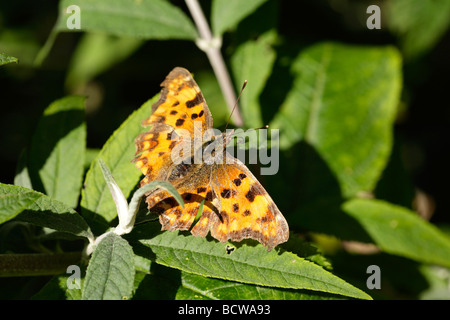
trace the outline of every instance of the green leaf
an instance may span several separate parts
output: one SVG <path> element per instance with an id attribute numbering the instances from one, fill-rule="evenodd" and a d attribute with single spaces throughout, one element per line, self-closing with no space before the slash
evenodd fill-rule
<path id="1" fill-rule="evenodd" d="M 336 299 L 338 296 L 323 293 L 304 290 L 297 290 L 277 288 L 259 286 L 204 277 L 190 273 L 182 272 L 181 277 L 182 285 L 178 288 L 175 298 L 181 300 L 198 300 L 202 299 L 221 300 L 309 300 Z"/>
<path id="2" fill-rule="evenodd" d="M 66 79 L 66 87 L 74 89 L 85 84 L 117 63 L 125 59 L 138 49 L 144 41 L 132 38 L 115 37 L 105 34 L 88 33 L 84 34 L 75 51 L 72 57 Z"/>
<path id="3" fill-rule="evenodd" d="M 382 201 L 371 199 L 352 199 L 343 204 L 342 209 L 349 215 L 355 219 L 360 223 L 373 239 L 376 244 L 385 252 L 402 256 L 422 262 L 450 267 L 450 239 L 432 224 L 421 218 L 414 212 L 405 208 Z"/>
<path id="4" fill-rule="evenodd" d="M 180 275 L 180 270 L 172 269 L 155 263 L 151 263 L 151 270 L 150 268 L 143 272 L 138 271 L 136 272 L 133 299 L 138 300 L 173 300 L 175 297 L 177 289 L 181 286 Z M 135 265 L 138 257 L 140 257 L 135 255 Z"/>
<path id="5" fill-rule="evenodd" d="M 147 223 L 146 228 L 134 228 L 133 239 L 139 239 L 134 247 L 135 253 L 151 259 L 160 264 L 194 274 L 257 285 L 295 289 L 305 289 L 330 293 L 363 299 L 371 299 L 368 295 L 327 271 L 321 267 L 292 253 L 279 250 L 273 250 L 269 252 L 261 245 L 247 245 L 245 241 L 239 244 L 231 254 L 227 253 L 226 244 L 176 232 L 156 232 L 155 224 Z"/>
<path id="6" fill-rule="evenodd" d="M 82 182 L 86 144 L 86 126 L 84 118 L 84 97 L 69 96 L 58 100 L 54 102 L 44 111 L 43 115 L 39 121 L 34 135 L 33 135 L 28 155 L 28 167 L 31 180 L 34 189 L 42 192 L 56 200 L 62 201 L 72 207 L 76 207 L 78 202 Z"/>
<path id="7" fill-rule="evenodd" d="M 32 300 L 81 300 L 81 289 L 73 288 L 69 289 L 67 286 L 67 281 L 72 279 L 69 279 L 70 275 L 66 274 L 62 275 L 55 276 L 37 293 L 32 297 Z"/>
<path id="8" fill-rule="evenodd" d="M 388 2 L 386 13 L 388 27 L 392 32 L 398 36 L 401 48 L 406 58 L 411 59 L 419 56 L 432 48 L 442 37 L 450 25 L 450 1 L 420 0 L 397 0 Z"/>
<path id="9" fill-rule="evenodd" d="M 331 271 L 333 268 L 331 263 L 320 251 L 315 245 L 310 242 L 306 241 L 299 235 L 292 232 L 290 234 L 289 241 L 283 244 L 282 247 L 284 250 L 292 252 L 300 257 L 312 262 L 322 267 L 327 270 Z"/>
<path id="10" fill-rule="evenodd" d="M 246 128 L 259 128 L 263 126 L 263 121 L 261 113 L 261 106 L 259 102 L 260 95 L 264 88 L 272 69 L 276 54 L 265 37 L 261 37 L 255 41 L 248 41 L 240 45 L 232 57 L 231 63 L 236 85 L 240 88 L 246 79 L 248 83 L 244 92 L 240 99 L 240 108 Z"/>
<path id="11" fill-rule="evenodd" d="M 18 59 L 14 57 L 10 56 L 0 53 L 0 66 L 3 65 L 14 62 L 17 63 L 18 63 Z"/>
<path id="12" fill-rule="evenodd" d="M 302 141 L 313 147 L 320 156 L 327 164 L 332 172 L 336 176 L 344 196 L 350 197 L 360 192 L 371 192 L 386 164 L 392 148 L 392 128 L 399 100 L 401 85 L 401 69 L 400 56 L 394 48 L 386 47 L 366 47 L 352 46 L 333 43 L 321 43 L 308 48 L 301 53 L 292 64 L 292 73 L 296 75 L 292 88 L 269 127 L 280 129 L 280 149 L 287 149 Z"/>
<path id="13" fill-rule="evenodd" d="M 27 28 L 23 26 L 16 25 L 16 27 L 3 25 L 0 34 L 0 47 L 3 52 L 7 52 L 7 61 L 17 58 L 16 62 L 20 62 L 21 67 L 31 67 L 33 61 L 41 45 L 37 35 L 33 32 L 32 28 Z"/>
<path id="14" fill-rule="evenodd" d="M 15 217 L 19 220 L 24 221 L 43 227 L 47 227 L 58 231 L 70 233 L 81 237 L 85 237 L 92 240 L 93 236 L 89 227 L 83 218 L 76 212 L 72 208 L 61 202 L 50 198 L 44 194 L 18 186 L 2 184 L 0 182 L 0 208 L 1 216 L 5 221 Z"/>
<path id="15" fill-rule="evenodd" d="M 179 39 L 194 40 L 197 36 L 196 30 L 189 18 L 178 8 L 167 1 L 157 0 L 136 1 L 120 0 L 111 1 L 107 0 L 62 0 L 59 7 L 60 13 L 56 26 L 57 31 L 80 31 L 76 29 L 68 29 L 67 25 L 70 25 L 77 14 L 71 11 L 67 12 L 68 6 L 77 5 L 80 9 L 80 23 L 81 31 L 100 31 L 111 35 L 122 36 L 127 36 L 142 39 Z"/>
<path id="16" fill-rule="evenodd" d="M 421 273 L 427 280 L 429 287 L 424 290 L 420 295 L 420 300 L 450 300 L 450 289 L 449 285 L 450 277 L 450 269 L 437 266 L 433 265 L 422 265 L 420 268 Z"/>
<path id="17" fill-rule="evenodd" d="M 16 166 L 16 170 L 14 180 L 14 185 L 21 186 L 30 189 L 32 189 L 32 185 L 28 170 L 27 164 L 28 158 L 27 151 L 25 148 L 20 155 Z"/>
<path id="18" fill-rule="evenodd" d="M 147 130 L 141 126 L 141 122 L 151 114 L 151 106 L 157 100 L 158 96 L 146 102 L 140 109 L 132 113 L 112 135 L 105 144 L 97 156 L 96 160 L 92 162 L 91 166 L 86 175 L 84 186 L 81 199 L 82 214 L 87 220 L 94 230 L 103 232 L 108 228 L 108 223 L 114 219 L 117 215 L 116 207 L 103 176 L 101 169 L 96 163 L 99 158 L 103 160 L 110 170 L 116 182 L 127 199 L 131 192 L 138 182 L 141 176 L 141 171 L 137 169 L 131 161 L 134 157 L 136 150 L 134 140 L 138 134 Z"/>
<path id="19" fill-rule="evenodd" d="M 97 158 L 98 154 L 100 151 L 100 149 L 88 148 L 87 147 L 85 155 L 84 170 L 87 171 L 90 167 L 91 166 L 93 161 Z"/>
<path id="20" fill-rule="evenodd" d="M 141 300 L 146 299 L 162 299 L 193 300 L 313 300 L 321 300 L 342 299 L 344 297 L 315 291 L 286 289 L 280 288 L 266 287 L 205 277 L 170 268 L 156 264 L 152 264 L 149 272 L 136 272 L 135 283 L 136 290 L 133 299 Z"/>
<path id="21" fill-rule="evenodd" d="M 33 205 L 36 200 L 41 197 L 41 194 L 32 190 L 27 189 L 10 185 L 0 184 L 0 224 L 12 219 L 16 217 L 20 213 L 27 209 L 29 206 Z"/>
<path id="22" fill-rule="evenodd" d="M 135 273 L 133 260 L 134 256 L 132 248 L 127 241 L 114 233 L 109 233 L 101 240 L 94 251 L 88 266 L 82 292 L 82 300 L 113 300 L 130 299 L 133 287 Z"/>
<path id="23" fill-rule="evenodd" d="M 242 20 L 253 12 L 267 0 L 248 0 L 244 1 L 238 0 L 214 0 L 212 3 L 212 7 L 211 18 L 212 28 L 215 35 L 222 35 L 226 31 L 236 26 Z"/>

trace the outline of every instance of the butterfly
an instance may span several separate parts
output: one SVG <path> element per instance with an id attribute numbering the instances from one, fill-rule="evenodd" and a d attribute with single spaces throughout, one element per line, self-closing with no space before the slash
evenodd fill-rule
<path id="1" fill-rule="evenodd" d="M 152 106 L 152 114 L 141 123 L 145 127 L 151 126 L 150 130 L 135 137 L 136 155 L 133 161 L 145 176 L 139 185 L 143 186 L 154 180 L 161 180 L 170 182 L 184 199 L 184 210 L 165 189 L 156 189 L 146 193 L 146 202 L 150 211 L 158 214 L 163 230 L 189 230 L 194 221 L 201 206 L 203 213 L 190 231 L 195 236 L 205 237 L 210 231 L 212 237 L 222 242 L 230 240 L 238 242 L 246 238 L 256 239 L 270 251 L 279 244 L 287 241 L 289 237 L 289 228 L 286 220 L 272 199 L 252 173 L 242 162 L 227 152 L 225 147 L 233 135 L 224 133 L 218 140 L 216 135 L 208 141 L 199 143 L 198 137 L 213 128 L 213 118 L 199 87 L 188 70 L 176 66 L 161 84 L 162 88 L 159 100 Z M 220 154 L 226 161 L 218 163 L 204 158 L 200 162 L 192 160 L 193 155 L 205 153 L 207 149 L 211 150 L 211 142 L 220 140 L 223 144 Z M 173 155 L 178 149 L 178 156 Z"/>

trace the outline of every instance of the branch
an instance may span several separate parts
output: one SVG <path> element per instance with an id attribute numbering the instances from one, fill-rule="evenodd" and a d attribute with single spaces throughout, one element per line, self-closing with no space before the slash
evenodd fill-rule
<path id="1" fill-rule="evenodd" d="M 81 252 L 70 252 L 68 253 L 42 254 L 0 254 L 0 277 L 29 276 L 55 275 L 66 272 L 67 266 L 77 264 L 81 261 Z"/>
<path id="2" fill-rule="evenodd" d="M 222 40 L 221 37 L 213 37 L 211 31 L 201 8 L 197 0 L 185 0 L 187 6 L 191 14 L 200 34 L 200 39 L 197 40 L 197 46 L 206 53 L 209 60 L 215 73 L 229 109 L 230 113 L 231 113 L 236 102 L 236 95 L 228 72 L 220 50 Z M 232 118 L 235 125 L 241 127 L 243 122 L 238 105 L 232 114 Z"/>

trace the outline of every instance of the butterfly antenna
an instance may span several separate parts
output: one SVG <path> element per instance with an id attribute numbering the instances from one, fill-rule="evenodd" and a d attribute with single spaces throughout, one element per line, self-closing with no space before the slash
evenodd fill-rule
<path id="1" fill-rule="evenodd" d="M 239 100 L 243 91 L 247 84 L 247 80 L 244 80 L 244 82 L 240 91 L 240 93 L 231 112 L 226 124 L 224 131 L 226 130 L 230 121 L 232 115 L 234 111 L 237 106 Z"/>

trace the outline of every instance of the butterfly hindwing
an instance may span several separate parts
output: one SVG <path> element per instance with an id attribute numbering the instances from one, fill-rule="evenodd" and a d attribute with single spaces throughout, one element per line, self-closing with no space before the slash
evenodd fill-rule
<path id="1" fill-rule="evenodd" d="M 188 230 L 194 221 L 202 202 L 203 206 L 202 214 L 190 232 L 195 236 L 205 237 L 210 230 L 212 237 L 222 242 L 229 241 L 240 241 L 246 238 L 254 239 L 260 242 L 270 250 L 277 245 L 288 240 L 289 232 L 287 222 L 271 198 L 251 172 L 239 160 L 235 159 L 233 164 L 213 165 L 209 174 L 206 173 L 208 166 L 201 167 L 196 177 L 208 177 L 208 179 L 189 179 L 184 183 L 178 185 L 177 189 L 181 194 L 185 203 L 184 211 L 168 193 L 158 198 L 151 195 L 149 205 L 155 205 L 151 210 L 159 214 L 163 230 Z"/>
<path id="2" fill-rule="evenodd" d="M 220 196 L 219 221 L 211 227 L 211 233 L 213 237 L 223 242 L 229 240 L 236 241 L 240 241 L 246 238 L 251 238 L 260 242 L 270 250 L 277 245 L 288 240 L 289 234 L 287 222 L 269 195 L 247 167 L 238 160 L 234 158 L 234 164 L 229 164 L 217 165 L 215 174 L 216 178 L 215 188 L 217 188 Z"/>
<path id="3" fill-rule="evenodd" d="M 202 138 L 205 131 L 212 128 L 212 116 L 200 90 L 187 69 L 177 67 L 169 73 L 162 85 L 161 97 L 152 107 L 152 115 L 141 124 L 151 127 L 149 131 L 141 134 L 135 139 L 137 151 L 134 163 L 143 173 L 142 186 L 154 180 L 161 180 L 170 182 L 182 196 L 184 203 L 183 209 L 168 192 L 160 188 L 146 193 L 146 201 L 151 212 L 158 214 L 163 230 L 187 230 L 191 228 L 191 233 L 195 236 L 205 237 L 210 232 L 212 236 L 222 242 L 229 241 L 240 241 L 246 238 L 256 239 L 270 250 L 279 244 L 287 241 L 289 234 L 287 222 L 271 198 L 251 172 L 242 162 L 234 158 L 224 150 L 223 164 L 209 163 L 189 163 L 183 162 L 193 156 L 184 154 L 185 150 L 177 157 L 174 149 L 187 143 L 194 148 L 185 149 L 190 152 L 206 151 L 195 146 L 196 139 Z M 202 211 L 197 223 L 194 221 L 201 207 Z M 208 144 L 199 144 L 203 148 L 208 148 Z M 183 132 L 188 132 L 187 137 Z"/>
<path id="4" fill-rule="evenodd" d="M 198 222 L 194 228 L 197 232 L 196 235 L 206 236 L 211 222 L 207 218 L 214 208 L 214 204 L 217 198 L 215 195 L 210 183 L 211 167 L 202 165 L 194 166 L 186 166 L 187 170 L 181 177 L 176 177 L 177 165 L 172 166 L 172 172 L 168 181 L 172 183 L 183 198 L 184 204 L 184 210 L 167 191 L 161 190 L 156 190 L 148 194 L 146 201 L 151 212 L 159 213 L 159 218 L 162 225 L 162 230 L 186 230 L 190 228 L 203 202 L 203 212 Z"/>

